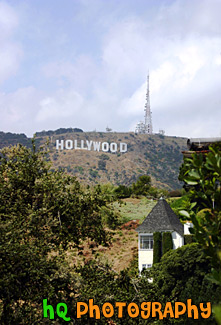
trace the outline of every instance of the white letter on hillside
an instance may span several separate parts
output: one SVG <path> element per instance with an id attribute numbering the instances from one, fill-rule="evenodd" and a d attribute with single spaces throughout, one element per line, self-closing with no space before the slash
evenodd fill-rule
<path id="1" fill-rule="evenodd" d="M 94 150 L 95 151 L 100 151 L 100 142 L 93 142 Z"/>
<path id="2" fill-rule="evenodd" d="M 56 150 L 60 150 L 58 149 L 63 150 L 64 148 L 64 140 L 61 140 L 59 143 L 59 140 L 56 140 Z"/>
<path id="3" fill-rule="evenodd" d="M 91 147 L 93 142 L 91 141 L 86 140 L 86 143 L 88 147 L 88 150 L 91 150 Z"/>
<path id="4" fill-rule="evenodd" d="M 127 152 L 127 144 L 125 143 L 120 143 L 120 152 L 123 152 L 121 153 Z"/>
<path id="5" fill-rule="evenodd" d="M 84 140 L 81 140 L 81 149 L 83 150 L 87 150 L 86 146 L 85 148 L 84 145 Z"/>
<path id="6" fill-rule="evenodd" d="M 103 142 L 102 145 L 102 151 L 104 152 L 108 152 L 109 150 L 109 143 L 105 142 Z"/>
<path id="7" fill-rule="evenodd" d="M 75 149 L 79 149 L 81 148 L 77 146 L 77 140 L 74 140 L 75 148 Z"/>
<path id="8" fill-rule="evenodd" d="M 65 148 L 69 150 L 72 149 L 73 149 L 73 141 L 71 140 L 66 140 L 65 144 Z"/>
<path id="9" fill-rule="evenodd" d="M 117 144 L 115 143 L 111 143 L 110 146 L 110 151 L 113 153 L 117 152 Z"/>

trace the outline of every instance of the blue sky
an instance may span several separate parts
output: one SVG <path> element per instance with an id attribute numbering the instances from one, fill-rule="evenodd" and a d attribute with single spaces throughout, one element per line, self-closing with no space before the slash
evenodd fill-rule
<path id="1" fill-rule="evenodd" d="M 143 119 L 145 99 L 147 70 L 150 74 L 150 99 L 154 132 L 164 129 L 167 135 L 198 137 L 221 136 L 221 22 L 220 18 L 221 0 L 177 0 L 165 1 L 135 0 L 14 0 L 0 1 L 0 131 L 24 133 L 31 137 L 35 131 L 54 129 L 62 127 L 78 127 L 86 131 L 104 131 L 108 125 L 115 131 L 133 131 L 137 122 Z"/>

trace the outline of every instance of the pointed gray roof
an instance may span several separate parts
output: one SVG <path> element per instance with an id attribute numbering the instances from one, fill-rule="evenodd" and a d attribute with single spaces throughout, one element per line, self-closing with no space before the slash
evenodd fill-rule
<path id="1" fill-rule="evenodd" d="M 147 216 L 143 222 L 136 230 L 137 232 L 146 233 L 153 233 L 159 231 L 175 231 L 181 235 L 182 237 L 184 234 L 184 227 L 182 223 L 180 221 L 178 217 L 171 208 L 168 203 L 164 199 L 160 198 L 157 203 L 152 210 Z"/>

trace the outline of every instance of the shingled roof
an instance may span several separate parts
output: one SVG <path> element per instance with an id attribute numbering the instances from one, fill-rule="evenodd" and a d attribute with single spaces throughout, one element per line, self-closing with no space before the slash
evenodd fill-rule
<path id="1" fill-rule="evenodd" d="M 159 231 L 175 231 L 181 235 L 182 237 L 184 234 L 184 227 L 182 223 L 180 221 L 178 217 L 170 207 L 168 203 L 163 198 L 159 199 L 157 203 L 152 210 L 147 216 L 143 222 L 136 230 L 137 232 L 146 233 L 153 233 Z"/>

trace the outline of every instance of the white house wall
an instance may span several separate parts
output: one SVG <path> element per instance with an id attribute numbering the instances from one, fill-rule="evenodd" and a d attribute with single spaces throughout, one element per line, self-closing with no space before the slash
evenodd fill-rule
<path id="1" fill-rule="evenodd" d="M 193 228 L 193 224 L 189 222 L 186 222 L 184 225 L 184 235 L 190 235 L 191 234 L 189 230 L 191 228 Z"/>
<path id="2" fill-rule="evenodd" d="M 143 268 L 142 267 L 143 264 L 150 264 L 152 267 L 153 261 L 153 250 L 139 250 L 139 271 L 141 272 Z"/>
<path id="3" fill-rule="evenodd" d="M 139 272 L 141 272 L 143 268 L 142 267 L 143 264 L 149 265 L 148 264 L 152 266 L 153 262 L 153 249 L 140 249 L 140 236 L 147 235 L 154 235 L 150 233 L 139 233 L 138 240 L 138 250 Z"/>
<path id="4" fill-rule="evenodd" d="M 179 234 L 175 231 L 173 232 L 172 233 L 173 249 L 176 249 L 184 245 L 184 238 Z"/>

